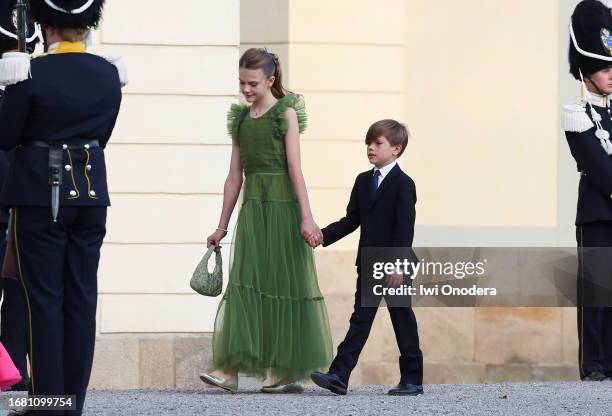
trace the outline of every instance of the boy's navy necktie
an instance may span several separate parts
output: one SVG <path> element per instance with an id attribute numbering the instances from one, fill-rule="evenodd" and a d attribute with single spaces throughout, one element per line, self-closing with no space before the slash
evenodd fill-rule
<path id="1" fill-rule="evenodd" d="M 378 188 L 378 182 L 381 175 L 381 174 L 380 170 L 375 170 L 371 179 L 371 183 L 370 194 L 371 200 L 373 200 L 375 195 Z"/>

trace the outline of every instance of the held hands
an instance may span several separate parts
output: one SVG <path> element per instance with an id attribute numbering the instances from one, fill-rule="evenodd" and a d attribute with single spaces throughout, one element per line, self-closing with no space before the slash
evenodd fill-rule
<path id="1" fill-rule="evenodd" d="M 315 248 L 323 242 L 323 235 L 318 225 L 315 223 L 313 219 L 302 220 L 300 232 L 303 238 L 312 248 Z"/>
<path id="2" fill-rule="evenodd" d="M 387 287 L 392 288 L 396 288 L 400 287 L 403 282 L 404 278 L 405 277 L 401 274 L 390 274 L 386 276 L 386 281 Z"/>
<path id="3" fill-rule="evenodd" d="M 213 246 L 214 244 L 215 248 L 215 251 L 219 252 L 221 248 L 220 242 L 227 234 L 227 232 L 219 229 L 216 230 L 216 231 L 207 238 L 207 248 Z"/>

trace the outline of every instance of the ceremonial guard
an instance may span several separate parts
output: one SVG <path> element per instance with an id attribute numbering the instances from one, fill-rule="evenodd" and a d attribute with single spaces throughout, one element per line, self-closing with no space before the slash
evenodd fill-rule
<path id="1" fill-rule="evenodd" d="M 612 248 L 612 145 L 610 138 L 612 128 L 610 95 L 612 91 L 612 13 L 607 2 L 596 0 L 584 0 L 577 5 L 570 22 L 569 62 L 571 74 L 582 84 L 582 97 L 578 104 L 563 106 L 561 119 L 569 147 L 581 174 L 578 195 L 577 215 L 575 224 L 579 258 L 577 307 L 579 346 L 579 367 L 581 379 L 587 381 L 603 381 L 612 378 L 612 299 L 612 269 L 609 261 Z"/>
<path id="2" fill-rule="evenodd" d="M 91 28 L 97 27 L 101 17 L 104 0 L 30 0 L 31 17 L 42 26 L 46 55 L 33 59 L 27 71 L 16 68 L 15 72 L 28 78 L 7 87 L 0 113 L 0 149 L 15 149 L 14 156 L 0 200 L 0 204 L 12 207 L 11 233 L 14 238 L 17 264 L 26 302 L 29 325 L 29 354 L 31 374 L 31 391 L 32 395 L 76 395 L 76 411 L 67 413 L 81 415 L 91 370 L 94 352 L 97 294 L 97 272 L 101 247 L 105 234 L 106 212 L 110 202 L 107 188 L 104 150 L 113 130 L 121 102 L 122 71 L 104 58 L 86 52 L 84 42 Z M 41 414 L 64 414 L 46 411 Z"/>
<path id="3" fill-rule="evenodd" d="M 11 390 L 28 390 L 29 380 L 27 365 L 27 340 L 28 332 L 27 315 L 24 295 L 20 282 L 15 279 L 4 279 L 0 281 L 2 288 L 2 305 L 0 311 L 0 339 L 22 376 L 22 381 L 12 387 Z M 0 101 L 3 94 L 4 85 L 13 81 L 11 59 L 15 56 L 18 49 L 18 33 L 16 20 L 17 14 L 17 0 L 1 0 L 0 5 L 0 54 L 4 54 L 6 61 L 0 61 Z M 27 26 L 26 51 L 28 55 L 32 53 L 41 36 L 38 26 L 30 21 Z M 0 189 L 4 182 L 12 159 L 12 152 L 0 151 Z M 7 229 L 9 216 L 7 207 L 0 207 L 0 235 L 4 236 Z M 4 247 L 0 251 L 0 264 L 2 264 L 4 256 Z M 8 65 L 2 64 L 9 61 Z"/>

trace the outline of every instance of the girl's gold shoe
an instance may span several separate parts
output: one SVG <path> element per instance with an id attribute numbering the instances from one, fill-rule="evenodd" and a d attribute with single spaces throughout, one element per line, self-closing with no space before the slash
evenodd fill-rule
<path id="1" fill-rule="evenodd" d="M 210 374 L 204 373 L 200 373 L 200 379 L 205 383 L 212 386 L 221 388 L 228 391 L 232 393 L 236 393 L 238 389 L 238 381 L 237 377 L 235 378 L 224 378 L 220 377 Z"/>
<path id="2" fill-rule="evenodd" d="M 262 387 L 260 392 L 267 393 L 304 393 L 304 385 L 303 381 L 299 380 L 297 381 L 289 381 L 291 382 L 280 381 L 271 385 Z"/>

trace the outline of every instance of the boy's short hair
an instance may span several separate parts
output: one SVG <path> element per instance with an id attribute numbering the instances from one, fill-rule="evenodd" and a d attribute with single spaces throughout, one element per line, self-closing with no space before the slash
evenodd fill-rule
<path id="1" fill-rule="evenodd" d="M 402 147 L 398 157 L 402 155 L 407 146 L 409 137 L 409 132 L 405 125 L 393 119 L 385 119 L 376 122 L 370 126 L 366 135 L 365 142 L 367 146 L 375 140 L 382 136 L 386 138 L 392 146 L 401 145 Z"/>

